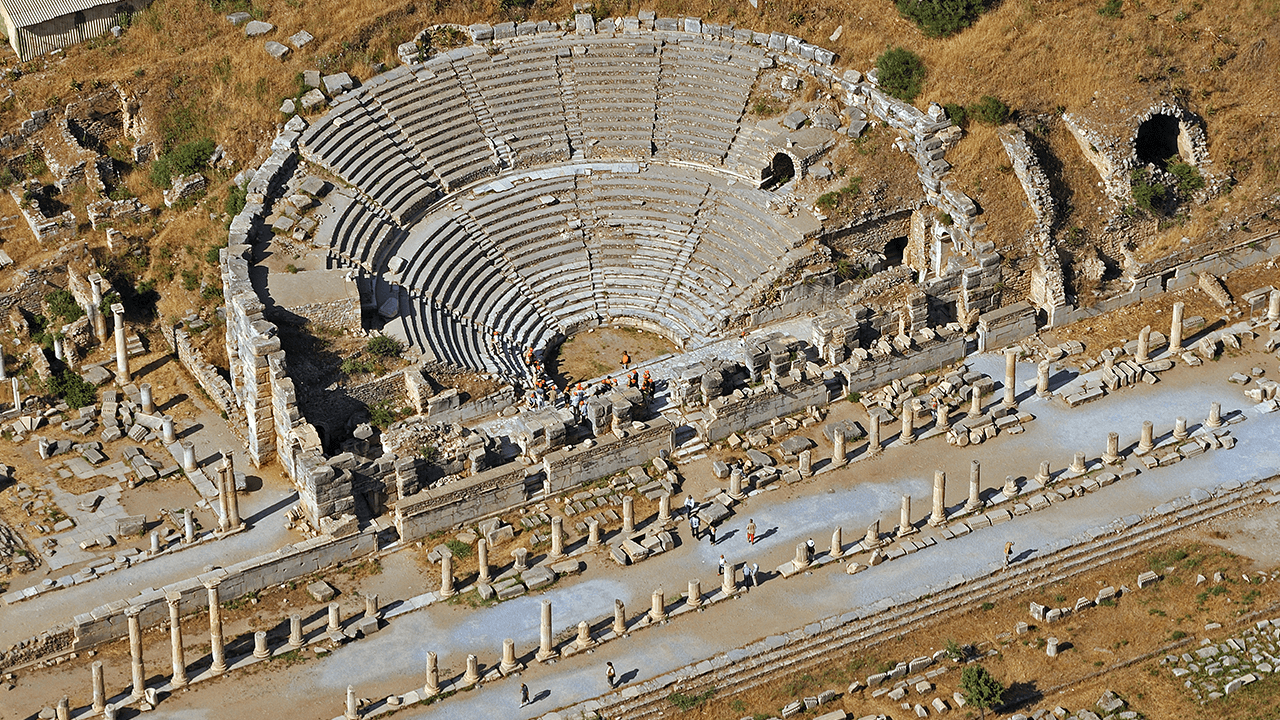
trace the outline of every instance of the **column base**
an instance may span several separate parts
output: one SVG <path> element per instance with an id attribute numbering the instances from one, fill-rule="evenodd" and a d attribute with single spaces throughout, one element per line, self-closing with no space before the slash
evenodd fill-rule
<path id="1" fill-rule="evenodd" d="M 928 523 L 932 527 L 941 527 L 947 523 L 947 519 L 944 514 L 943 516 L 934 515 L 929 518 Z"/>
<path id="2" fill-rule="evenodd" d="M 560 655 L 554 649 L 546 652 L 540 650 L 535 656 L 535 660 L 539 662 L 547 662 L 555 659 Z"/>
<path id="3" fill-rule="evenodd" d="M 524 666 L 518 662 L 509 664 L 505 663 L 501 663 L 499 667 L 499 672 L 505 676 L 522 670 Z"/>

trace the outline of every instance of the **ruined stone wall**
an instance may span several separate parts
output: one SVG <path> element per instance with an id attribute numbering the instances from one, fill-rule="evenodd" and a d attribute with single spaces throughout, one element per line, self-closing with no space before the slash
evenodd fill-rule
<path id="1" fill-rule="evenodd" d="M 15 644 L 0 654 L 0 670 L 8 670 L 71 650 L 75 640 L 75 631 L 71 626 L 60 625 Z"/>
<path id="2" fill-rule="evenodd" d="M 270 308 L 267 314 L 283 322 L 288 315 L 288 320 L 295 324 L 311 323 L 346 330 L 360 329 L 362 325 L 360 300 L 358 295 L 327 302 L 308 303 L 284 308 Z"/>
<path id="3" fill-rule="evenodd" d="M 760 304 L 750 312 L 746 319 L 748 327 L 766 325 L 787 318 L 818 311 L 832 305 L 849 292 L 854 284 L 849 282 L 838 283 L 833 269 L 827 269 L 819 272 L 804 271 L 798 281 L 779 288 L 777 300 Z"/>
<path id="4" fill-rule="evenodd" d="M 240 436 L 246 422 L 243 412 L 238 403 L 230 385 L 212 363 L 208 361 L 201 350 L 193 345 L 189 334 L 180 326 L 162 327 L 162 334 L 178 361 L 223 413 L 227 414 L 229 427 Z"/>
<path id="5" fill-rule="evenodd" d="M 1034 307 L 1023 301 L 981 315 L 978 324 L 979 343 L 978 352 L 994 351 L 1020 341 L 1035 334 L 1037 326 Z"/>
<path id="6" fill-rule="evenodd" d="M 1009 126 L 1000 131 L 1000 139 L 1015 173 L 1023 187 L 1036 221 L 1035 225 L 1029 230 L 1026 239 L 1029 250 L 1034 254 L 1037 265 L 1029 279 L 1029 296 L 1034 304 L 1049 314 L 1056 308 L 1065 306 L 1067 302 L 1062 269 L 1057 250 L 1052 241 L 1051 231 L 1056 218 L 1056 204 L 1050 192 L 1049 180 L 1027 140 L 1024 132 L 1015 126 Z"/>
<path id="7" fill-rule="evenodd" d="M 425 490 L 403 498 L 394 504 L 394 518 L 401 540 L 407 542 L 418 540 L 436 531 L 445 529 L 523 504 L 542 488 L 540 468 L 511 463 L 464 479 Z"/>
<path id="8" fill-rule="evenodd" d="M 785 376 L 774 383 L 767 383 L 751 390 L 745 397 L 727 396 L 714 399 L 707 405 L 707 418 L 702 434 L 705 441 L 716 442 L 732 434 L 765 424 L 776 418 L 801 412 L 813 405 L 823 406 L 841 395 L 841 383 L 837 380 L 819 379 L 800 381 Z"/>
<path id="9" fill-rule="evenodd" d="M 556 494 L 584 483 L 607 477 L 628 468 L 645 464 L 664 451 L 671 452 L 674 447 L 674 426 L 662 416 L 646 422 L 647 428 L 639 430 L 627 429 L 627 437 L 619 438 L 611 433 L 601 435 L 593 446 L 562 449 L 547 453 L 543 459 L 547 483 L 551 494 Z"/>
<path id="10" fill-rule="evenodd" d="M 489 415 L 498 413 L 515 404 L 518 399 L 514 386 L 506 385 L 497 391 L 480 398 L 473 398 L 453 407 L 438 406 L 433 402 L 435 398 L 428 399 L 426 416 L 433 422 L 464 423 Z"/>
<path id="11" fill-rule="evenodd" d="M 895 238 L 908 236 L 913 208 L 897 209 L 857 223 L 822 236 L 823 242 L 834 249 L 846 254 L 852 251 L 872 251 L 882 253 L 887 243 Z"/>
<path id="12" fill-rule="evenodd" d="M 386 401 L 397 407 L 408 405 L 408 394 L 406 384 L 406 370 L 400 370 L 356 386 L 345 388 L 344 392 L 349 397 L 369 407 Z"/>
<path id="13" fill-rule="evenodd" d="M 852 359 L 842 365 L 846 380 L 846 392 L 865 392 L 881 387 L 895 380 L 917 373 L 923 373 L 958 361 L 966 356 L 966 341 L 963 335 L 956 335 L 949 338 L 939 339 L 906 353 L 883 354 L 862 360 Z"/>

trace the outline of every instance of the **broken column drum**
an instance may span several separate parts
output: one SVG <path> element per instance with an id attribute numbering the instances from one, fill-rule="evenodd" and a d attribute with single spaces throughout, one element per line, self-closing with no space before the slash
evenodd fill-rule
<path id="1" fill-rule="evenodd" d="M 634 511 L 634 500 L 629 494 L 622 497 L 622 535 L 629 536 L 635 532 Z"/>
<path id="2" fill-rule="evenodd" d="M 176 437 L 174 420 L 172 416 L 165 415 L 161 417 L 162 429 L 162 439 L 165 444 L 171 444 L 176 441 Z"/>
<path id="3" fill-rule="evenodd" d="M 336 602 L 331 602 L 328 606 L 328 620 L 327 631 L 332 633 L 341 631 L 342 623 L 341 624 L 340 605 Z"/>
<path id="4" fill-rule="evenodd" d="M 880 546 L 879 530 L 880 530 L 879 520 L 874 520 L 868 527 L 865 534 L 863 542 L 864 546 L 869 549 Z"/>
<path id="5" fill-rule="evenodd" d="M 803 542 L 796 544 L 795 555 L 793 561 L 794 568 L 798 571 L 807 568 L 809 565 L 807 544 Z"/>
<path id="6" fill-rule="evenodd" d="M 1187 428 L 1187 422 L 1185 417 L 1180 416 L 1175 419 L 1175 424 L 1173 432 L 1173 437 L 1177 440 L 1181 441 L 1186 440 L 1189 436 Z"/>
<path id="7" fill-rule="evenodd" d="M 344 716 L 346 720 L 359 720 L 359 715 L 357 705 L 357 700 L 353 686 L 348 685 L 346 692 L 346 708 Z"/>
<path id="8" fill-rule="evenodd" d="M 1051 478 L 1050 469 L 1050 465 L 1048 461 L 1042 461 L 1035 480 L 1043 485 L 1047 485 Z"/>
<path id="9" fill-rule="evenodd" d="M 1085 452 L 1076 452 L 1074 456 L 1070 470 L 1075 473 L 1084 473 L 1087 469 Z"/>
<path id="10" fill-rule="evenodd" d="M 152 386 L 148 383 L 140 383 L 139 388 L 141 405 L 143 413 L 152 414 L 154 411 L 154 405 L 152 393 Z"/>
<path id="11" fill-rule="evenodd" d="M 1275 322 L 1280 321 L 1280 290 L 1273 289 L 1269 294 L 1268 301 L 1268 305 L 1267 318 L 1268 322 Z M 3 377 L 2 372 L 0 372 L 0 378 Z"/>
<path id="12" fill-rule="evenodd" d="M 1138 451 L 1145 454 L 1151 451 L 1154 447 L 1154 429 L 1153 422 L 1148 420 L 1143 422 L 1140 442 L 1138 447 Z"/>
<path id="13" fill-rule="evenodd" d="M 812 470 L 812 459 L 811 450 L 807 449 L 800 452 L 798 457 L 799 463 L 799 474 L 803 477 L 811 477 L 813 473 Z"/>
<path id="14" fill-rule="evenodd" d="M 695 578 L 690 580 L 688 584 L 688 592 L 686 601 L 689 606 L 697 608 L 701 606 L 701 597 L 700 580 Z"/>
<path id="15" fill-rule="evenodd" d="M 512 555 L 514 559 L 513 569 L 517 572 L 523 572 L 528 569 L 528 550 L 525 548 L 519 548 L 513 551 Z"/>
<path id="16" fill-rule="evenodd" d="M 620 636 L 626 632 L 626 625 L 625 604 L 620 600 L 615 598 L 614 614 L 613 631 L 615 635 Z"/>
<path id="17" fill-rule="evenodd" d="M 490 572 L 488 552 L 488 544 L 485 538 L 479 538 L 477 542 L 478 572 L 478 582 L 483 583 L 490 583 Z"/>
<path id="18" fill-rule="evenodd" d="M 979 388 L 975 386 L 971 388 L 970 394 L 971 396 L 971 402 L 970 407 L 966 415 L 971 418 L 977 417 L 982 414 L 981 395 Z"/>
<path id="19" fill-rule="evenodd" d="M 1049 397 L 1051 394 L 1049 390 L 1049 382 L 1051 366 L 1048 360 L 1042 360 L 1037 367 L 1037 395 L 1040 397 Z"/>
<path id="20" fill-rule="evenodd" d="M 1135 359 L 1138 364 L 1144 364 L 1149 361 L 1150 341 L 1151 328 L 1149 325 L 1142 328 L 1139 333 L 1136 350 Z"/>
<path id="21" fill-rule="evenodd" d="M 902 426 L 900 438 L 900 443 L 904 445 L 909 445 L 915 442 L 914 432 L 915 410 L 916 400 L 907 400 L 902 405 Z"/>
<path id="22" fill-rule="evenodd" d="M 587 522 L 588 524 L 588 548 L 597 548 L 601 546 L 600 526 L 598 520 L 594 518 L 589 518 Z"/>
<path id="23" fill-rule="evenodd" d="M 728 495 L 735 500 L 741 500 L 746 497 L 742 489 L 743 485 L 744 476 L 742 472 L 739 468 L 734 468 L 730 474 Z"/>
<path id="24" fill-rule="evenodd" d="M 446 599 L 451 597 L 455 594 L 452 567 L 452 556 L 449 554 L 442 554 L 440 562 L 441 566 L 441 586 L 438 593 L 441 599 Z"/>
<path id="25" fill-rule="evenodd" d="M 1018 496 L 1018 486 L 1013 476 L 1011 475 L 1006 476 L 1006 481 L 1001 491 L 1005 498 L 1012 498 Z"/>
<path id="26" fill-rule="evenodd" d="M 514 639 L 508 638 L 503 640 L 502 660 L 500 664 L 499 669 L 502 674 L 507 675 L 519 668 L 519 665 L 516 659 Z"/>
<path id="27" fill-rule="evenodd" d="M 1110 432 L 1108 436 L 1106 452 L 1103 457 L 1103 461 L 1110 465 L 1118 464 L 1121 460 L 1119 453 L 1119 436 L 1117 432 Z"/>
<path id="28" fill-rule="evenodd" d="M 830 557 L 834 558 L 839 558 L 843 556 L 843 547 L 842 526 L 836 526 L 833 531 L 831 539 Z"/>
<path id="29" fill-rule="evenodd" d="M 950 422 L 949 413 L 950 409 L 945 402 L 939 402 L 935 410 L 935 428 L 942 431 L 950 430 Z"/>
<path id="30" fill-rule="evenodd" d="M 424 689 L 424 693 L 428 698 L 439 693 L 438 661 L 436 652 L 428 651 L 426 663 L 426 683 Z"/>
<path id="31" fill-rule="evenodd" d="M 671 521 L 671 497 L 670 493 L 663 492 L 659 497 L 658 514 L 658 523 L 663 526 Z"/>
<path id="32" fill-rule="evenodd" d="M 290 615 L 290 634 L 288 643 L 290 647 L 297 648 L 302 646 L 304 642 L 302 622 L 301 615 L 297 614 Z"/>
<path id="33" fill-rule="evenodd" d="M 722 584 L 721 591 L 726 597 L 733 595 L 736 591 L 736 565 L 731 562 L 726 564 L 724 572 L 722 576 Z"/>
<path id="34" fill-rule="evenodd" d="M 551 548 L 547 558 L 550 560 L 558 560 L 564 558 L 563 541 L 563 520 L 558 515 L 551 518 Z"/>
<path id="35" fill-rule="evenodd" d="M 462 682 L 464 686 L 471 686 L 479 682 L 478 657 L 473 654 L 468 654 L 466 669 Z"/>
<path id="36" fill-rule="evenodd" d="M 267 638 L 267 633 L 264 631 L 256 631 L 254 634 L 254 644 L 253 657 L 261 659 L 267 658 L 270 654 Z"/>
<path id="37" fill-rule="evenodd" d="M 1221 416 L 1221 407 L 1219 402 L 1211 402 L 1209 415 L 1205 422 L 1205 426 L 1211 429 L 1216 429 L 1222 427 L 1223 423 Z"/>
<path id="38" fill-rule="evenodd" d="M 911 520 L 911 499 L 910 495 L 903 495 L 901 500 L 900 517 L 898 532 L 899 536 L 907 535 L 913 533 L 915 530 Z"/>
<path id="39" fill-rule="evenodd" d="M 195 449 L 193 443 L 184 440 L 181 444 L 183 461 L 183 468 L 184 472 L 191 473 L 197 469 L 195 455 Z"/>
<path id="40" fill-rule="evenodd" d="M 871 412 L 869 420 L 869 436 L 867 451 L 868 456 L 878 456 L 882 450 L 881 443 L 881 424 L 880 417 L 877 413 Z"/>
<path id="41" fill-rule="evenodd" d="M 591 637 L 589 624 L 585 619 L 579 622 L 577 629 L 578 631 L 576 642 L 579 649 L 587 648 L 594 645 L 594 641 Z"/>
<path id="42" fill-rule="evenodd" d="M 653 622 L 660 622 L 666 619 L 664 589 L 660 587 L 653 592 L 651 599 L 650 620 Z"/>
<path id="43" fill-rule="evenodd" d="M 843 428 L 838 427 L 833 430 L 833 439 L 832 462 L 833 467 L 842 467 L 846 462 L 845 439 L 845 432 Z"/>

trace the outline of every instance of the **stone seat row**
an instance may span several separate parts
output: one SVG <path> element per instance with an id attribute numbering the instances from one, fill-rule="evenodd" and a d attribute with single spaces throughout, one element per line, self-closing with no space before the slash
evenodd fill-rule
<path id="1" fill-rule="evenodd" d="M 367 270 L 373 270 L 380 250 L 398 234 L 398 229 L 388 221 L 371 210 L 349 190 L 341 189 L 333 192 L 325 199 L 331 210 L 321 224 L 315 237 L 328 239 L 330 251 Z"/>
<path id="2" fill-rule="evenodd" d="M 325 167 L 357 188 L 390 214 L 403 222 L 413 219 L 436 196 L 436 188 L 429 178 L 406 154 L 407 147 L 393 128 L 378 122 L 357 97 L 349 97 L 329 114 L 311 126 L 302 137 L 303 155 Z"/>

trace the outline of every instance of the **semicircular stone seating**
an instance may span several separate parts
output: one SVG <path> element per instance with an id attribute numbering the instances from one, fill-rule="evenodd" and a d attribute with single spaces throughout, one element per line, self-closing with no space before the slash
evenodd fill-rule
<path id="1" fill-rule="evenodd" d="M 486 48 L 466 47 L 389 71 L 345 95 L 302 135 L 302 156 L 350 184 L 328 197 L 316 243 L 327 244 L 332 266 L 357 266 L 396 296 L 399 313 L 384 329 L 418 348 L 429 359 L 513 379 L 527 377 L 524 357 L 581 328 L 611 321 L 653 329 L 684 345 L 703 342 L 742 314 L 800 257 L 805 234 L 798 222 L 772 209 L 777 198 L 741 173 L 747 146 L 757 147 L 759 135 L 742 123 L 750 91 L 765 55 L 759 47 L 673 32 L 585 36 L 538 35 L 509 39 Z"/>

